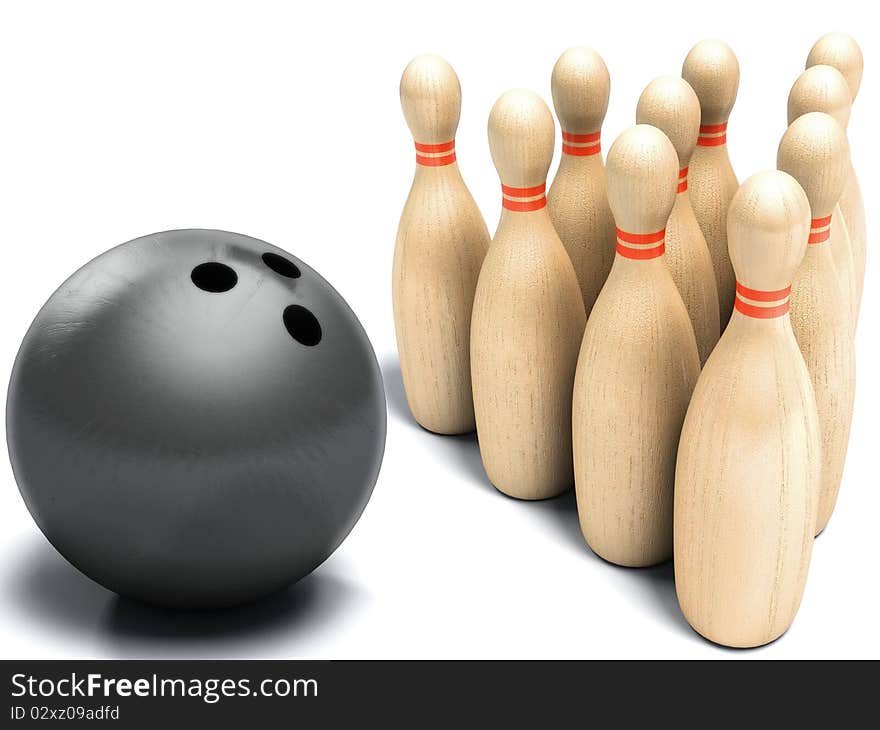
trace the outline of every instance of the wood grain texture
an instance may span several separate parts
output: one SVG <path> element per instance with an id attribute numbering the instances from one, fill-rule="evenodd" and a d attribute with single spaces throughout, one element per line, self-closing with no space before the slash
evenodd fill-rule
<path id="1" fill-rule="evenodd" d="M 847 234 L 850 240 L 850 250 L 853 262 L 853 275 L 855 287 L 854 308 L 856 324 L 858 320 L 863 292 L 866 267 L 867 241 L 865 209 L 860 186 L 854 167 L 851 162 L 849 176 L 839 203 L 842 214 L 842 221 L 845 225 Z"/>
<path id="2" fill-rule="evenodd" d="M 814 44 L 807 58 L 806 67 L 825 65 L 835 68 L 845 77 L 853 105 L 860 89 L 864 65 L 863 54 L 856 40 L 846 33 L 832 32 L 823 36 Z M 851 170 L 840 201 L 840 205 L 847 230 L 850 236 L 856 283 L 856 317 L 860 310 L 866 266 L 866 250 L 867 242 L 864 204 L 857 176 L 851 162 Z"/>
<path id="3" fill-rule="evenodd" d="M 616 238 L 613 219 L 607 199 L 603 160 L 600 150 L 595 154 L 566 154 L 564 142 L 559 166 L 547 197 L 550 216 L 577 273 L 587 316 L 612 266 Z M 574 47 L 565 51 L 555 64 L 551 77 L 551 87 L 554 105 L 563 133 L 582 136 L 600 134 L 607 109 L 610 91 L 610 77 L 605 63 L 595 50 L 585 47 Z M 574 142 L 577 150 L 591 145 L 587 142 Z"/>
<path id="4" fill-rule="evenodd" d="M 863 74 L 864 62 L 862 51 L 853 37 L 845 33 L 837 32 L 830 32 L 818 39 L 809 52 L 805 68 L 817 65 L 826 65 L 834 67 L 844 76 L 850 90 L 851 100 L 855 101 L 859 91 Z"/>
<path id="5" fill-rule="evenodd" d="M 580 351 L 574 390 L 573 427 L 576 493 L 580 524 L 588 545 L 604 559 L 625 566 L 647 566 L 669 559 L 672 554 L 672 510 L 676 449 L 686 408 L 701 367 L 689 315 L 662 256 L 643 260 L 628 258 L 619 253 L 589 318 Z M 674 203 L 678 178 L 678 159 L 670 141 L 653 126 L 638 125 L 624 132 L 609 150 L 607 172 L 609 200 L 618 227 L 631 234 L 654 234 L 664 228 Z M 662 238 L 653 245 L 662 246 Z"/>
<path id="6" fill-rule="evenodd" d="M 675 565 L 676 589 L 682 611 L 693 628 L 713 642 L 734 647 L 753 647 L 773 641 L 789 627 L 800 604 L 812 550 L 821 455 L 818 418 L 811 383 L 787 314 L 761 319 L 736 311 L 701 374 L 685 419 L 677 461 L 675 489 Z M 730 254 L 740 283 L 763 292 L 779 292 L 790 284 L 804 256 L 810 227 L 810 208 L 805 194 L 794 179 L 780 171 L 767 171 L 748 178 L 732 201 L 729 219 Z M 780 302 L 758 303 L 770 307 Z"/>
<path id="7" fill-rule="evenodd" d="M 414 180 L 402 213 L 396 240 L 392 279 L 394 317 L 402 375 L 408 403 L 416 421 L 430 431 L 447 434 L 467 433 L 475 429 L 469 360 L 470 328 L 473 300 L 480 268 L 489 244 L 489 233 L 483 218 L 463 180 L 456 162 L 439 166 L 417 165 Z M 408 65 L 401 80 L 400 93 L 404 115 L 417 143 L 437 145 L 454 139 L 459 119 L 461 99 L 460 85 L 452 67 L 437 56 L 419 56 Z"/>
<path id="8" fill-rule="evenodd" d="M 503 493 L 522 499 L 540 499 L 555 496 L 572 487 L 571 414 L 572 390 L 579 345 L 586 319 L 576 273 L 544 207 L 525 212 L 503 208 L 500 222 L 481 271 L 475 295 L 471 333 L 471 364 L 476 422 L 482 460 L 490 481 Z M 545 184 L 554 145 L 554 123 L 549 108 L 536 94 L 523 90 L 511 90 L 500 97 L 491 111 L 488 128 L 490 151 L 503 186 L 525 190 Z M 544 194 L 522 195 L 523 199 L 542 201 Z"/>
<path id="9" fill-rule="evenodd" d="M 789 173 L 800 183 L 808 198 L 814 220 L 807 252 L 792 284 L 791 303 L 792 327 L 807 366 L 816 398 L 822 442 L 822 458 L 816 532 L 821 532 L 827 524 L 835 505 L 840 486 L 849 438 L 855 388 L 855 356 L 852 332 L 852 311 L 835 272 L 830 239 L 824 241 L 829 226 L 820 224 L 834 214 L 849 173 L 849 150 L 845 132 L 832 116 L 818 112 L 811 112 L 799 117 L 791 124 L 780 142 L 777 159 L 778 168 Z M 846 235 L 845 228 L 839 225 L 837 233 Z"/>
<path id="10" fill-rule="evenodd" d="M 652 124 L 666 134 L 676 151 L 680 170 L 678 193 L 666 227 L 666 263 L 687 309 L 696 338 L 701 365 L 705 363 L 720 335 L 720 321 L 718 295 L 712 259 L 704 236 L 694 213 L 690 199 L 689 166 L 699 132 L 701 116 L 699 99 L 686 81 L 676 76 L 662 76 L 649 83 L 637 103 L 636 123 Z"/>
<path id="11" fill-rule="evenodd" d="M 831 248 L 841 286 L 846 296 L 850 297 L 853 320 L 857 325 L 864 279 L 866 254 L 866 238 L 864 208 L 859 183 L 851 161 L 849 172 L 839 204 L 842 215 L 836 215 L 833 221 L 833 232 L 843 225 L 847 233 L 835 233 Z M 798 78 L 793 85 L 788 98 L 788 123 L 809 112 L 824 112 L 835 118 L 845 130 L 849 122 L 853 96 L 844 76 L 838 69 L 827 65 L 810 65 Z"/>
<path id="12" fill-rule="evenodd" d="M 738 182 L 729 158 L 727 144 L 715 146 L 697 146 L 691 159 L 689 173 L 689 187 L 693 210 L 706 240 L 713 263 L 719 302 L 720 328 L 722 333 L 731 315 L 734 299 L 735 279 L 728 252 L 726 223 L 729 204 L 738 187 Z M 701 104 L 701 124 L 710 126 L 726 124 L 736 100 L 739 83 L 739 66 L 736 56 L 727 44 L 719 40 L 706 39 L 696 44 L 687 55 L 682 68 L 682 76 L 693 88 Z"/>

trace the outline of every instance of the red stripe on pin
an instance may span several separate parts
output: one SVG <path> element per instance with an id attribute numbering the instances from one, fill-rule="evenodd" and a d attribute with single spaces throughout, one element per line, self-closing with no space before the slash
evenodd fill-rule
<path id="1" fill-rule="evenodd" d="M 769 319 L 781 316 L 788 312 L 791 304 L 787 301 L 775 307 L 762 307 L 749 304 L 738 298 L 735 299 L 735 309 L 745 315 L 753 318 L 764 319 Z"/>
<path id="2" fill-rule="evenodd" d="M 456 161 L 456 157 L 455 152 L 451 154 L 438 157 L 426 157 L 418 155 L 416 157 L 417 164 L 430 167 L 449 165 Z"/>
<path id="3" fill-rule="evenodd" d="M 660 242 L 665 238 L 665 228 L 657 232 L 646 234 L 639 234 L 629 233 L 619 228 L 616 228 L 616 235 L 619 240 L 626 243 L 637 244 L 648 244 Z"/>
<path id="4" fill-rule="evenodd" d="M 415 142 L 415 147 L 417 151 L 425 153 L 432 153 L 447 152 L 454 149 L 455 142 L 454 139 L 447 142 L 435 144 L 426 144 Z"/>
<path id="5" fill-rule="evenodd" d="M 525 197 L 532 197 L 544 193 L 546 189 L 546 183 L 527 188 L 518 188 L 505 185 L 502 182 L 502 193 L 509 196 L 522 198 Z"/>
<path id="6" fill-rule="evenodd" d="M 539 185 L 526 188 L 518 188 L 509 186 L 502 184 L 502 205 L 505 209 L 517 212 L 530 212 L 546 207 L 546 198 L 545 194 L 546 186 L 546 182 Z M 509 198 L 535 198 L 531 200 L 512 200 Z"/>
<path id="7" fill-rule="evenodd" d="M 738 282 L 736 284 L 736 293 L 744 297 L 755 301 L 768 302 L 778 301 L 790 295 L 791 289 L 791 285 L 784 289 L 776 291 L 766 291 L 751 289 Z"/>
<path id="8" fill-rule="evenodd" d="M 437 167 L 451 164 L 456 161 L 455 146 L 455 139 L 446 142 L 435 144 L 427 144 L 415 142 L 416 156 L 416 161 L 419 165 L 431 167 Z"/>
<path id="9" fill-rule="evenodd" d="M 599 131 L 587 134 L 574 134 L 563 131 L 562 136 L 563 141 L 574 143 L 599 143 L 601 136 L 601 131 Z"/>
<path id="10" fill-rule="evenodd" d="M 562 149 L 563 154 L 574 156 L 591 156 L 597 154 L 601 151 L 601 145 L 597 144 L 585 147 L 574 147 L 569 145 L 563 144 Z"/>
<path id="11" fill-rule="evenodd" d="M 752 318 L 765 319 L 775 318 L 783 315 L 789 311 L 790 303 L 788 299 L 791 292 L 791 286 L 775 291 L 766 291 L 751 289 L 737 282 L 736 287 L 735 309 L 743 314 Z M 756 302 L 782 302 L 774 306 L 762 306 L 747 302 L 743 298 Z"/>
<path id="12" fill-rule="evenodd" d="M 710 125 L 700 125 L 699 134 L 715 134 L 725 132 L 727 128 L 727 122 L 718 124 Z"/>
<path id="13" fill-rule="evenodd" d="M 727 123 L 709 125 L 701 125 L 697 142 L 697 146 L 720 146 L 726 144 L 726 135 Z"/>
<path id="14" fill-rule="evenodd" d="M 808 244 L 814 244 L 821 243 L 827 241 L 830 237 L 830 226 L 832 215 L 820 218 L 812 219 L 811 224 L 811 231 L 808 238 Z"/>
<path id="15" fill-rule="evenodd" d="M 665 242 L 658 246 L 647 248 L 633 248 L 625 245 L 618 241 L 616 247 L 616 252 L 626 258 L 637 260 L 645 260 L 659 257 L 665 253 Z"/>
<path id="16" fill-rule="evenodd" d="M 503 208 L 516 212 L 529 212 L 538 210 L 546 206 L 546 197 L 541 196 L 541 198 L 529 201 L 513 201 L 503 197 L 502 204 Z"/>
<path id="17" fill-rule="evenodd" d="M 679 172 L 679 181 L 677 189 L 677 193 L 685 192 L 688 188 L 688 183 L 687 179 L 688 175 L 688 167 L 684 167 Z"/>
<path id="18" fill-rule="evenodd" d="M 585 134 L 575 134 L 563 131 L 562 136 L 563 143 L 562 148 L 563 154 L 574 156 L 590 156 L 598 154 L 601 150 L 601 131 Z"/>
<path id="19" fill-rule="evenodd" d="M 626 258 L 638 260 L 644 260 L 656 258 L 665 253 L 665 229 L 653 233 L 645 234 L 628 233 L 617 227 L 616 231 L 617 239 L 616 249 L 617 253 Z M 648 246 L 644 248 L 637 248 L 633 246 Z M 649 244 L 660 244 L 653 246 Z"/>

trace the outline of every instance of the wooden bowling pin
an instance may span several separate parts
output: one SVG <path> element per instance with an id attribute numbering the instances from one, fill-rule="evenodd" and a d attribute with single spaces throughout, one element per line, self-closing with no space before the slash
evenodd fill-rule
<path id="1" fill-rule="evenodd" d="M 844 33 L 828 33 L 820 38 L 814 45 L 809 54 L 806 64 L 807 68 L 818 65 L 826 65 L 836 68 L 845 78 L 850 94 L 851 103 L 854 103 L 860 87 L 864 63 L 861 49 L 852 37 Z M 866 230 L 864 206 L 861 191 L 852 161 L 850 161 L 850 173 L 840 201 L 840 206 L 850 238 L 855 271 L 856 287 L 856 305 L 857 313 L 860 306 L 864 282 L 866 262 Z"/>
<path id="2" fill-rule="evenodd" d="M 511 90 L 500 97 L 491 111 L 488 126 L 490 152 L 502 184 L 502 212 L 500 222 L 479 276 L 474 303 L 471 336 L 471 362 L 475 411 L 481 457 L 490 481 L 503 493 L 522 499 L 540 499 L 558 495 L 572 486 L 571 417 L 572 389 L 578 349 L 586 318 L 575 270 L 553 226 L 546 207 L 545 186 L 554 146 L 554 122 L 548 106 L 536 94 L 525 90 Z"/>
<path id="3" fill-rule="evenodd" d="M 662 76 L 649 83 L 637 103 L 636 123 L 655 126 L 667 135 L 676 151 L 679 163 L 677 196 L 666 227 L 666 262 L 687 309 L 696 338 L 701 364 L 705 362 L 720 336 L 720 320 L 717 288 L 712 261 L 705 238 L 694 214 L 690 199 L 688 180 L 689 164 L 698 137 L 701 117 L 700 104 L 696 94 L 687 82 L 677 76 Z"/>
<path id="4" fill-rule="evenodd" d="M 847 450 L 855 389 L 855 358 L 850 307 L 839 284 L 830 247 L 831 220 L 849 173 L 849 150 L 845 132 L 831 116 L 817 111 L 799 117 L 790 125 L 779 145 L 777 166 L 794 177 L 804 189 L 810 205 L 812 218 L 806 255 L 794 278 L 790 300 L 792 327 L 809 372 L 816 400 L 820 426 L 822 463 L 820 476 L 816 533 L 821 532 L 829 520 L 837 498 Z"/>
<path id="5" fill-rule="evenodd" d="M 832 115 L 845 130 L 849 121 L 851 105 L 851 95 L 845 79 L 841 73 L 831 66 L 817 65 L 809 68 L 800 75 L 793 85 L 788 98 L 788 124 L 807 112 L 822 112 Z M 841 286 L 851 305 L 851 319 L 854 329 L 858 319 L 858 297 L 859 285 L 852 242 L 850 234 L 851 228 L 840 203 L 832 216 L 831 240 L 829 244 Z M 853 185 L 854 174 L 851 166 L 844 192 Z"/>
<path id="6" fill-rule="evenodd" d="M 475 429 L 469 358 L 469 336 L 473 299 L 480 268 L 490 241 L 486 224 L 460 173 L 456 160 L 454 139 L 460 117 L 461 95 L 459 79 L 450 65 L 439 56 L 425 55 L 416 57 L 406 68 L 400 81 L 400 95 L 404 116 L 415 140 L 416 168 L 414 180 L 401 216 L 394 255 L 392 289 L 394 316 L 402 376 L 408 404 L 416 421 L 430 431 L 447 434 L 467 433 Z"/>
<path id="7" fill-rule="evenodd" d="M 613 144 L 607 158 L 606 178 L 609 200 L 617 226 L 616 254 L 612 269 L 589 317 L 579 355 L 573 401 L 573 431 L 576 495 L 581 528 L 588 545 L 604 559 L 623 566 L 649 566 L 672 557 L 673 537 L 672 507 L 676 452 L 683 419 L 701 366 L 689 315 L 664 260 L 664 229 L 675 202 L 679 167 L 675 149 L 663 133 L 650 125 L 637 125 L 624 132 Z"/>
<path id="8" fill-rule="evenodd" d="M 614 257 L 615 227 L 607 199 L 604 169 L 600 145 L 601 128 L 607 109 L 610 90 L 610 77 L 605 63 L 596 51 L 587 47 L 573 47 L 564 52 L 555 65 L 551 77 L 551 86 L 554 105 L 562 130 L 562 152 L 557 172 L 547 196 L 550 217 L 569 255 L 578 277 L 587 316 L 608 274 Z"/>
<path id="9" fill-rule="evenodd" d="M 837 69 L 845 78 L 851 93 L 851 98 L 853 102 L 858 94 L 862 78 L 864 63 L 862 51 L 853 37 L 845 33 L 833 32 L 824 35 L 815 43 L 809 52 L 805 68 L 817 65 L 828 65 Z"/>
<path id="10" fill-rule="evenodd" d="M 739 65 L 736 57 L 728 45 L 718 40 L 703 40 L 694 46 L 685 59 L 682 70 L 682 76 L 696 92 L 701 108 L 701 123 L 697 144 L 689 165 L 689 190 L 694 212 L 706 239 L 713 262 L 719 299 L 720 329 L 724 330 L 730 318 L 734 303 L 735 279 L 728 252 L 726 223 L 729 204 L 738 187 L 738 182 L 729 159 L 726 138 L 728 118 L 736 100 L 739 82 Z"/>
<path id="11" fill-rule="evenodd" d="M 701 373 L 688 410 L 680 440 L 675 483 L 675 586 L 682 611 L 693 628 L 711 641 L 733 647 L 752 647 L 770 642 L 787 630 L 799 606 L 809 566 L 814 533 L 821 450 L 816 404 L 808 373 L 793 332 L 788 311 L 790 286 L 805 253 L 810 232 L 810 209 L 805 193 L 790 175 L 776 170 L 758 173 L 744 182 L 730 205 L 728 224 L 730 254 L 737 276 L 735 312 Z"/>

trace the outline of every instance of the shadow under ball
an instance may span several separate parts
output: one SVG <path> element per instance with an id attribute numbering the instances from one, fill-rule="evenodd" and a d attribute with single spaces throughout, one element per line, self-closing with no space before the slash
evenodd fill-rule
<path id="1" fill-rule="evenodd" d="M 386 409 L 380 370 L 365 331 L 342 297 L 315 271 L 277 247 L 243 235 L 211 230 L 180 230 L 138 238 L 98 256 L 68 279 L 44 305 L 26 335 L 13 368 L 7 403 L 8 447 L 19 490 L 38 525 L 57 550 L 83 573 L 117 593 L 151 603 L 183 607 L 215 607 L 249 601 L 278 590 L 309 574 L 341 544 L 362 513 L 378 476 L 385 443 Z"/>

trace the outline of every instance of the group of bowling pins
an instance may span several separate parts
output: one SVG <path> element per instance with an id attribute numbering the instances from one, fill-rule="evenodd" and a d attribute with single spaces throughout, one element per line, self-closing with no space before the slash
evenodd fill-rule
<path id="1" fill-rule="evenodd" d="M 553 102 L 562 131 L 562 156 L 549 192 L 545 185 L 555 146 L 555 123 L 548 105 L 530 90 L 510 90 L 497 100 L 488 119 L 489 148 L 502 185 L 502 214 L 493 238 L 459 172 L 454 143 L 461 105 L 460 83 L 450 64 L 436 56 L 419 56 L 406 67 L 399 88 L 404 115 L 415 140 L 417 172 L 400 221 L 393 267 L 393 304 L 402 375 L 410 409 L 423 428 L 446 435 L 476 431 L 487 477 L 501 492 L 520 499 L 553 498 L 575 485 L 580 525 L 589 548 L 613 564 L 648 567 L 674 557 L 677 594 L 684 616 L 699 633 L 719 644 L 746 648 L 771 642 L 788 628 L 801 601 L 815 535 L 826 526 L 837 499 L 849 435 L 855 385 L 853 339 L 861 298 L 866 246 L 864 212 L 844 130 L 862 75 L 862 54 L 852 37 L 834 32 L 816 42 L 788 98 L 788 127 L 778 147 L 777 170 L 756 173 L 739 186 L 726 147 L 727 123 L 740 85 L 738 61 L 726 43 L 705 39 L 687 53 L 680 76 L 662 76 L 648 84 L 637 103 L 635 124 L 612 143 L 603 166 L 600 132 L 609 101 L 610 75 L 601 57 L 589 47 L 570 48 L 560 57 L 550 76 Z"/>

